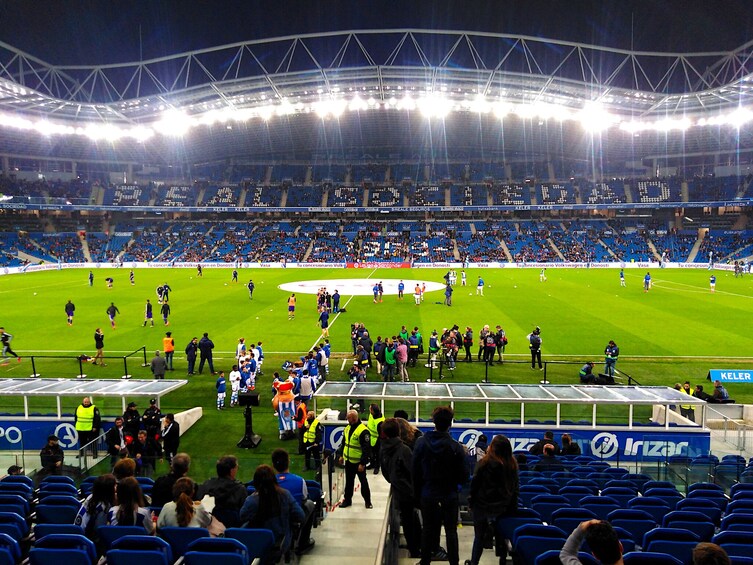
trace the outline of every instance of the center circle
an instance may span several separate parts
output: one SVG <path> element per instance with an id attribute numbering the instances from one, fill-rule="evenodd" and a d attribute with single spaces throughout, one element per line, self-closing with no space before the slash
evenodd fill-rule
<path id="1" fill-rule="evenodd" d="M 373 286 L 382 282 L 384 295 L 397 295 L 400 279 L 363 279 L 329 279 L 296 281 L 282 284 L 277 288 L 286 291 L 303 294 L 317 294 L 320 288 L 325 288 L 332 294 L 336 289 L 342 296 L 373 296 Z M 440 283 L 413 279 L 403 279 L 404 295 L 413 295 L 416 284 L 420 286 L 425 285 L 426 293 L 445 289 L 445 285 Z"/>

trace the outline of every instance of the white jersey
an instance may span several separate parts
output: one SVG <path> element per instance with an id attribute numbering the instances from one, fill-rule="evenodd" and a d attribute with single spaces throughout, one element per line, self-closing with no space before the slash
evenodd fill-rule
<path id="1" fill-rule="evenodd" d="M 241 375 L 239 371 L 231 371 L 229 375 L 229 379 L 231 386 L 232 392 L 238 392 L 240 388 Z"/>
<path id="2" fill-rule="evenodd" d="M 236 358 L 240 359 L 241 358 L 246 356 L 246 347 L 245 343 L 240 343 L 237 345 L 236 352 Z"/>

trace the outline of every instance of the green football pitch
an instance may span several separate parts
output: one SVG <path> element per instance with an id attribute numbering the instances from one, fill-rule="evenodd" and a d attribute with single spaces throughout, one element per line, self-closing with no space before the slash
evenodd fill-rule
<path id="1" fill-rule="evenodd" d="M 214 459 L 225 452 L 240 455 L 247 472 L 268 459 L 270 451 L 281 444 L 295 451 L 293 444 L 279 442 L 267 391 L 272 374 L 286 360 L 295 360 L 320 341 L 315 294 L 305 294 L 324 284 L 331 291 L 339 289 L 346 312 L 330 318 L 331 379 L 344 380 L 351 353 L 350 324 L 364 322 L 372 338 L 396 335 L 402 326 L 419 327 L 426 340 L 433 329 L 471 326 L 475 339 L 484 324 L 503 326 L 509 339 L 504 364 L 489 367 L 488 378 L 493 383 L 535 383 L 542 375 L 530 369 L 526 335 L 536 326 L 541 326 L 548 380 L 555 384 L 576 383 L 579 365 L 591 359 L 601 368 L 605 344 L 612 338 L 622 350 L 616 367 L 642 385 L 669 385 L 686 380 L 709 387 L 705 379 L 708 369 L 750 368 L 753 357 L 753 335 L 749 329 L 753 313 L 753 279 L 716 271 L 717 291 L 711 294 L 707 269 L 669 269 L 652 271 L 653 283 L 650 292 L 643 292 L 643 270 L 626 269 L 626 286 L 621 288 L 617 269 L 548 269 L 546 282 L 539 282 L 539 269 L 467 269 L 468 287 L 456 285 L 451 307 L 445 306 L 441 284 L 445 269 L 241 269 L 238 283 L 231 282 L 231 269 L 206 268 L 200 279 L 194 269 L 135 269 L 135 285 L 129 284 L 129 269 L 95 270 L 94 286 L 88 286 L 88 270 L 69 269 L 0 277 L 0 295 L 3 305 L 0 323 L 13 336 L 12 347 L 23 359 L 0 365 L 0 377 L 27 377 L 31 372 L 30 356 L 34 354 L 36 370 L 44 377 L 74 378 L 79 369 L 75 356 L 94 354 L 94 329 L 103 328 L 107 367 L 85 365 L 88 378 L 119 378 L 123 373 L 122 356 L 146 346 L 148 360 L 161 346 L 165 331 L 171 331 L 176 341 L 175 371 L 167 377 L 187 378 L 183 350 L 190 339 L 207 332 L 215 344 L 215 369 L 230 370 L 239 336 L 248 342 L 262 341 L 265 354 L 264 375 L 257 384 L 264 405 L 255 411 L 255 431 L 265 438 L 259 449 L 247 452 L 234 447 L 243 434 L 243 419 L 239 409 L 216 412 L 214 380 L 207 372 L 190 378 L 188 385 L 162 399 L 163 413 L 202 405 L 205 417 L 183 436 L 182 447 L 196 459 L 193 475 L 199 478 L 212 473 Z M 458 369 L 445 377 L 452 382 L 478 382 L 485 377 L 482 363 L 458 363 Z M 169 328 L 162 325 L 155 288 L 165 282 L 171 287 Z M 416 282 L 435 283 L 440 290 L 428 291 L 419 307 L 411 296 Z M 727 389 L 739 403 L 752 400 L 747 384 L 730 384 Z M 121 410 L 117 399 L 94 399 L 107 417 Z M 155 327 L 143 326 L 146 299 L 154 303 Z M 133 357 L 128 369 L 135 379 L 152 377 Z M 21 398 L 2 398 L 3 412 L 21 411 Z M 30 411 L 50 412 L 54 402 L 32 398 Z M 381 280 L 386 291 L 382 302 L 374 303 L 369 288 Z M 73 326 L 67 326 L 64 305 L 69 299 L 77 306 Z M 288 320 L 287 298 L 294 292 L 298 298 L 295 319 Z M 105 311 L 112 301 L 121 310 L 112 329 Z M 427 368 L 412 369 L 411 380 L 424 380 L 430 376 Z M 397 283 L 401 278 L 406 285 L 405 299 L 397 300 Z M 476 294 L 476 281 L 480 275 L 485 280 L 484 297 Z M 65 399 L 62 409 L 71 412 L 79 399 Z M 245 285 L 251 277 L 256 287 L 251 301 Z M 473 416 L 477 406 L 457 407 Z M 105 277 L 114 278 L 113 288 L 106 288 Z M 147 398 L 135 398 L 143 411 Z"/>

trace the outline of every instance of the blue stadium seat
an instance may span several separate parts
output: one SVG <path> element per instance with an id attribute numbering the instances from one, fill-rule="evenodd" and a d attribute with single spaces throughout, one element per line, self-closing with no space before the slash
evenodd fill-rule
<path id="1" fill-rule="evenodd" d="M 205 565 L 209 563 L 221 565 L 248 565 L 249 561 L 247 549 L 242 543 L 236 540 L 227 538 L 200 538 L 190 544 L 184 557 L 186 565 Z"/>
<path id="2" fill-rule="evenodd" d="M 675 509 L 678 510 L 690 510 L 703 513 L 707 518 L 709 520 L 716 525 L 719 525 L 721 521 L 722 511 L 713 501 L 705 498 L 694 498 L 692 499 L 684 499 L 679 501 Z"/>
<path id="3" fill-rule="evenodd" d="M 642 510 L 624 509 L 620 509 L 610 513 L 607 519 L 614 526 L 623 528 L 628 531 L 636 543 L 640 543 L 646 533 L 657 526 L 656 520 L 649 514 Z"/>
<path id="4" fill-rule="evenodd" d="M 543 524 L 539 514 L 530 508 L 518 508 L 515 514 L 505 515 L 498 518 L 495 524 L 495 537 L 500 540 L 511 540 L 516 529 L 524 525 L 533 524 Z"/>
<path id="5" fill-rule="evenodd" d="M 560 552 L 559 550 L 549 550 L 538 556 L 535 561 L 535 565 L 561 565 L 561 561 L 559 556 Z M 578 554 L 579 561 L 584 565 L 600 565 L 599 561 L 594 558 L 591 554 L 581 551 Z"/>
<path id="6" fill-rule="evenodd" d="M 727 505 L 726 512 L 727 514 L 731 514 L 737 512 L 749 513 L 753 514 L 753 499 L 746 499 L 742 498 L 740 499 L 734 499 Z"/>
<path id="7" fill-rule="evenodd" d="M 35 509 L 36 519 L 36 523 L 51 524 L 72 524 L 79 511 L 80 507 L 75 507 L 68 505 L 63 505 L 47 504 L 45 498 L 45 503 L 38 504 Z"/>
<path id="8" fill-rule="evenodd" d="M 595 514 L 587 509 L 579 508 L 561 508 L 551 513 L 551 524 L 567 533 L 572 532 L 581 522 L 597 518 Z"/>
<path id="9" fill-rule="evenodd" d="M 590 496 L 594 494 L 589 488 L 577 486 L 565 486 L 559 490 L 559 495 L 564 497 L 570 502 L 570 506 L 577 507 L 580 505 L 580 500 L 586 496 Z"/>
<path id="10" fill-rule="evenodd" d="M 688 494 L 695 491 L 715 491 L 719 492 L 724 493 L 724 488 L 719 485 L 714 483 L 704 482 L 692 483 L 694 484 L 689 485 L 687 490 Z"/>
<path id="11" fill-rule="evenodd" d="M 13 482 L 25 484 L 33 489 L 34 485 L 33 480 L 29 477 L 25 475 L 8 475 L 3 478 L 0 482 L 6 482 L 13 483 Z"/>
<path id="12" fill-rule="evenodd" d="M 753 513 L 749 514 L 748 513 L 736 512 L 725 516 L 722 519 L 720 528 L 722 531 L 727 530 L 730 526 L 738 524 L 742 524 L 751 525 L 751 530 L 753 530 Z"/>
<path id="13" fill-rule="evenodd" d="M 580 500 L 580 507 L 590 510 L 593 513 L 601 520 L 606 520 L 609 514 L 614 511 L 620 509 L 619 504 L 613 499 L 608 497 L 592 496 L 587 496 Z"/>
<path id="14" fill-rule="evenodd" d="M 50 484 L 67 484 L 71 486 L 75 486 L 75 482 L 71 477 L 60 475 L 49 475 L 43 479 L 40 483 L 40 488 Z"/>
<path id="15" fill-rule="evenodd" d="M 259 558 L 264 562 L 271 552 L 274 545 L 274 535 L 271 530 L 264 529 L 244 528 L 227 528 L 225 532 L 225 537 L 239 541 L 247 548 L 249 560 L 253 561 L 254 559 Z"/>
<path id="16" fill-rule="evenodd" d="M 512 550 L 515 557 L 514 561 L 520 563 L 535 563 L 538 556 L 550 550 L 559 552 L 567 539 L 563 536 L 555 537 L 547 537 L 539 535 L 522 535 L 517 537 L 512 547 Z"/>
<path id="17" fill-rule="evenodd" d="M 643 496 L 646 497 L 651 497 L 659 499 L 667 503 L 671 510 L 675 509 L 679 501 L 683 499 L 682 495 L 675 489 L 665 488 L 651 488 L 644 491 Z"/>
<path id="18" fill-rule="evenodd" d="M 66 483 L 59 483 L 53 482 L 51 483 L 43 483 L 37 491 L 37 495 L 41 502 L 52 496 L 65 496 L 78 497 L 78 490 L 74 485 Z"/>
<path id="19" fill-rule="evenodd" d="M 142 526 L 119 526 L 100 526 L 97 531 L 105 551 L 111 548 L 114 542 L 123 537 L 128 536 L 137 536 L 144 535 L 145 531 Z"/>
<path id="20" fill-rule="evenodd" d="M 521 485 L 519 489 L 519 501 L 522 506 L 531 508 L 532 499 L 537 496 L 550 494 L 549 490 L 544 485 Z"/>
<path id="21" fill-rule="evenodd" d="M 10 494 L 11 495 L 18 495 L 30 500 L 33 498 L 33 489 L 24 483 L 4 482 L 0 482 L 0 495 Z"/>
<path id="22" fill-rule="evenodd" d="M 657 522 L 657 524 L 661 524 L 666 515 L 671 512 L 670 507 L 661 499 L 649 497 L 636 497 L 627 502 L 627 508 L 643 510 L 651 515 Z"/>
<path id="23" fill-rule="evenodd" d="M 19 542 L 11 536 L 4 533 L 0 533 L 0 549 L 6 551 L 11 560 L 9 564 L 13 565 L 21 561 L 22 553 Z"/>
<path id="24" fill-rule="evenodd" d="M 185 554 L 189 545 L 200 538 L 209 537 L 209 531 L 205 528 L 183 527 L 166 527 L 159 530 L 159 535 L 169 543 L 172 550 L 173 556 L 177 559 Z"/>
<path id="25" fill-rule="evenodd" d="M 67 534 L 84 535 L 84 532 L 80 525 L 72 524 L 36 524 L 34 527 L 34 536 L 36 540 L 38 540 L 48 535 L 55 534 Z"/>
<path id="26" fill-rule="evenodd" d="M 687 493 L 686 499 L 705 498 L 712 501 L 723 511 L 726 509 L 729 500 L 723 491 L 709 490 L 695 490 Z"/>
<path id="27" fill-rule="evenodd" d="M 751 493 L 751 496 L 753 496 L 753 484 L 737 483 L 730 487 L 730 496 L 733 501 L 735 500 L 738 493 Z"/>
<path id="28" fill-rule="evenodd" d="M 540 495 L 533 498 L 531 502 L 531 507 L 535 511 L 539 513 L 544 522 L 551 523 L 551 516 L 552 512 L 558 509 L 569 506 L 569 501 L 563 496 L 548 494 L 550 495 Z"/>
<path id="29" fill-rule="evenodd" d="M 132 565 L 137 562 L 141 565 L 173 565 L 172 551 L 169 544 L 161 538 L 147 535 L 128 535 L 115 540 L 112 544 L 111 549 L 107 551 L 107 565 Z"/>
<path id="30" fill-rule="evenodd" d="M 58 565 L 62 563 L 76 565 L 92 565 L 98 561 L 94 543 L 83 535 L 65 534 L 50 534 L 36 541 L 33 548 L 29 552 L 29 558 L 31 565 Z"/>
<path id="31" fill-rule="evenodd" d="M 640 552 L 634 551 L 623 555 L 623 563 L 626 565 L 683 565 L 682 562 L 671 555 L 663 553 L 656 553 L 644 551 Z"/>
<path id="32" fill-rule="evenodd" d="M 0 512 L 0 532 L 8 535 L 17 541 L 21 541 L 29 532 L 29 526 L 25 519 L 19 514 L 7 512 Z"/>
<path id="33" fill-rule="evenodd" d="M 606 487 L 601 492 L 601 496 L 608 496 L 616 500 L 619 505 L 627 508 L 629 501 L 636 497 L 635 489 L 626 487 Z"/>
<path id="34" fill-rule="evenodd" d="M 753 544 L 750 543 L 751 536 L 750 532 L 727 531 L 721 531 L 712 538 L 712 542 L 722 547 L 727 552 L 729 556 L 753 557 Z"/>
<path id="35" fill-rule="evenodd" d="M 0 505 L 17 507 L 22 509 L 21 514 L 25 516 L 29 515 L 30 509 L 30 501 L 25 497 L 21 495 L 17 494 L 0 494 Z"/>

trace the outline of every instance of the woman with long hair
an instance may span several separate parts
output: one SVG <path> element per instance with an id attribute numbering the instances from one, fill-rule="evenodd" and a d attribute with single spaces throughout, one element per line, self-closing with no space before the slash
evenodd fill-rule
<path id="1" fill-rule="evenodd" d="M 104 474 L 95 479 L 92 486 L 92 492 L 83 502 L 74 523 L 82 528 L 86 537 L 93 541 L 101 552 L 105 549 L 100 546 L 100 541 L 97 532 L 98 527 L 107 524 L 108 511 L 115 505 L 116 497 L 115 491 L 116 485 L 116 478 L 111 474 Z"/>
<path id="2" fill-rule="evenodd" d="M 148 508 L 145 508 L 145 503 L 142 490 L 137 480 L 133 477 L 127 477 L 117 483 L 116 488 L 117 506 L 111 508 L 108 514 L 108 525 L 130 525 L 143 526 L 147 534 L 152 534 L 154 527 Z"/>
<path id="3" fill-rule="evenodd" d="M 291 524 L 304 522 L 305 517 L 304 512 L 289 491 L 283 489 L 278 486 L 274 469 L 268 465 L 260 465 L 255 472 L 253 482 L 256 491 L 247 498 L 240 512 L 241 520 L 248 523 L 248 527 L 257 528 L 264 528 L 272 530 L 275 536 L 275 550 L 271 556 L 269 563 L 274 563 L 276 559 L 284 555 L 290 550 L 292 543 L 292 531 Z"/>
<path id="4" fill-rule="evenodd" d="M 484 541 L 489 533 L 490 528 L 489 523 L 500 516 L 514 512 L 518 505 L 519 481 L 517 460 L 513 457 L 512 447 L 508 438 L 503 435 L 495 435 L 487 449 L 485 456 L 477 463 L 471 485 L 469 504 L 473 515 L 474 531 L 474 539 L 471 559 L 465 561 L 465 565 L 478 565 L 484 548 Z"/>
<path id="5" fill-rule="evenodd" d="M 157 524 L 157 530 L 167 527 L 196 527 L 207 528 L 211 521 L 211 514 L 207 512 L 201 502 L 194 500 L 198 487 L 195 482 L 187 477 L 182 477 L 176 481 L 172 489 L 173 501 L 166 503 L 160 512 Z"/>

